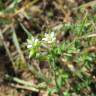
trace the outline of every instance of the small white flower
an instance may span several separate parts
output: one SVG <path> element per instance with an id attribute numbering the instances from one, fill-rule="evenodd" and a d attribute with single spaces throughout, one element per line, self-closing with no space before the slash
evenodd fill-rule
<path id="1" fill-rule="evenodd" d="M 27 44 L 28 42 L 27 48 L 32 48 L 38 46 L 39 42 L 39 40 L 34 38 L 32 35 L 31 39 L 27 39 Z"/>
<path id="2" fill-rule="evenodd" d="M 45 32 L 45 37 L 41 40 L 45 41 L 45 42 L 50 44 L 55 42 L 56 38 L 55 34 L 56 33 L 52 32 L 48 34 L 46 33 Z"/>
<path id="3" fill-rule="evenodd" d="M 33 37 L 33 36 L 29 39 L 27 39 L 27 43 L 28 43 L 27 47 L 29 50 L 29 57 L 33 56 L 39 49 L 40 43 L 40 41 L 36 38 Z"/>

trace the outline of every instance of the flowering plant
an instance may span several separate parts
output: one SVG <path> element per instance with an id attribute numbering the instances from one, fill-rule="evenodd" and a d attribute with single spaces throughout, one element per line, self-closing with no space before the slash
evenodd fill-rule
<path id="1" fill-rule="evenodd" d="M 40 40 L 39 39 L 32 36 L 30 37 L 32 38 L 27 39 L 27 44 L 28 42 L 27 47 L 29 51 L 29 57 L 35 57 L 33 56 L 37 57 L 35 56 L 40 55 L 44 53 L 40 52 L 40 50 L 42 47 L 47 48 L 49 48 L 49 44 L 51 44 L 51 45 L 55 43 L 56 39 L 55 33 L 53 32 L 49 33 L 50 34 L 46 33 L 45 33 L 43 38 Z M 50 47 L 51 47 L 51 46 L 50 45 Z"/>

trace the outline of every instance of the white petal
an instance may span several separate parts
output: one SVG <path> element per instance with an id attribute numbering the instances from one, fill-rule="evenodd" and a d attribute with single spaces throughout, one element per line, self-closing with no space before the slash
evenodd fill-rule
<path id="1" fill-rule="evenodd" d="M 46 41 L 47 41 L 47 38 L 44 38 L 41 40 Z"/>
<path id="2" fill-rule="evenodd" d="M 32 48 L 32 45 L 28 45 L 27 48 Z"/>
<path id="3" fill-rule="evenodd" d="M 38 39 L 36 39 L 35 41 L 36 45 L 38 43 Z"/>

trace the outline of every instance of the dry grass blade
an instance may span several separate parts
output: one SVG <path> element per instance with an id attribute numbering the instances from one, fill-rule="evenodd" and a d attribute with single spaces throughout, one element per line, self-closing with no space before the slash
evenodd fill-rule
<path id="1" fill-rule="evenodd" d="M 82 36 L 79 38 L 77 39 L 85 39 L 89 38 L 96 37 L 96 33 L 92 33 L 94 34 L 90 34 Z"/>
<path id="2" fill-rule="evenodd" d="M 32 87 L 19 85 L 11 84 L 11 86 L 16 88 L 28 90 L 36 92 L 39 92 L 39 90 L 35 88 Z"/>
<path id="3" fill-rule="evenodd" d="M 7 46 L 6 47 L 6 42 L 5 42 L 1 29 L 0 32 L 0 39 L 2 42 L 4 46 L 9 57 L 11 62 L 12 62 L 13 67 L 15 63 L 14 62 L 9 50 Z"/>
<path id="4" fill-rule="evenodd" d="M 14 27 L 12 26 L 13 37 L 13 41 L 18 52 L 20 56 L 22 61 L 23 61 L 24 64 L 26 64 L 26 61 L 22 52 L 17 38 Z"/>
<path id="5" fill-rule="evenodd" d="M 40 0 L 33 0 L 33 1 L 28 3 L 28 4 L 24 6 L 19 10 L 17 10 L 15 14 L 14 13 L 13 17 L 17 15 L 19 13 L 23 11 L 28 8 Z"/>
<path id="6" fill-rule="evenodd" d="M 25 9 L 29 8 L 31 6 L 39 1 L 39 0 L 33 0 L 24 6 L 21 9 L 17 10 L 14 14 L 13 13 L 4 13 L 4 12 L 0 12 L 0 18 L 6 18 L 7 19 L 9 17 L 9 18 L 12 18 L 21 12 L 24 12 Z M 6 17 L 7 17 L 7 18 Z"/>
<path id="7" fill-rule="evenodd" d="M 92 7 L 96 5 L 96 0 L 92 1 L 91 1 L 85 4 L 80 5 L 79 7 L 73 8 L 73 10 L 79 9 L 82 8 L 82 9 L 88 7 L 92 6 L 90 7 Z"/>

